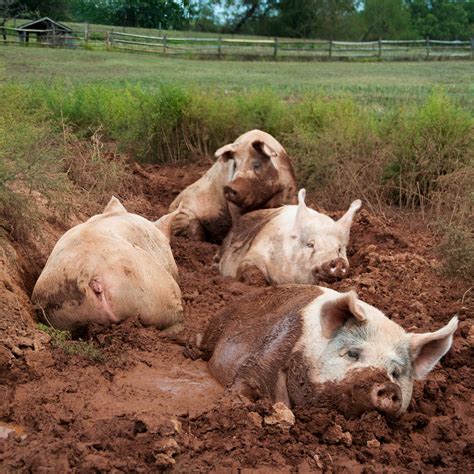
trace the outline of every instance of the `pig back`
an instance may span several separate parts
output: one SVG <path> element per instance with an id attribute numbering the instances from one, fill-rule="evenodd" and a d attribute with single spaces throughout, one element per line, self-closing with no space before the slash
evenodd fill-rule
<path id="1" fill-rule="evenodd" d="M 227 276 L 236 277 L 238 272 L 239 265 L 244 261 L 254 242 L 258 235 L 263 232 L 265 227 L 269 223 L 283 211 L 281 207 L 276 209 L 264 209 L 251 212 L 243 215 L 235 221 L 229 233 L 225 239 L 220 250 L 220 254 L 219 269 L 222 275 Z"/>
<path id="2" fill-rule="evenodd" d="M 287 285 L 273 288 L 266 288 L 240 299 L 228 307 L 211 322 L 204 336 L 201 347 L 204 353 L 212 353 L 209 363 L 210 371 L 224 385 L 243 379 L 247 386 L 251 386 L 258 395 L 266 395 L 273 399 L 280 370 L 285 364 L 302 334 L 303 326 L 301 310 L 322 293 L 321 289 L 314 286 Z"/>
<path id="3" fill-rule="evenodd" d="M 67 232 L 55 246 L 34 288 L 32 299 L 39 306 L 50 323 L 59 329 L 71 329 L 91 323 L 108 324 L 138 315 L 143 323 L 165 328 L 182 317 L 181 295 L 177 282 L 177 269 L 167 240 L 153 224 L 137 216 L 128 214 L 121 216 L 97 216 Z"/>

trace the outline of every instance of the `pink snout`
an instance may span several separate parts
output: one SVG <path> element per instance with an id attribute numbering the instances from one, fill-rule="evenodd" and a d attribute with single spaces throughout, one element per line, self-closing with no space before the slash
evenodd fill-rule
<path id="1" fill-rule="evenodd" d="M 325 276 L 332 278 L 344 278 L 348 276 L 349 272 L 349 266 L 345 260 L 341 258 L 338 258 L 324 263 L 321 267 L 322 271 Z"/>
<path id="2" fill-rule="evenodd" d="M 224 189 L 224 195 L 226 199 L 232 202 L 234 202 L 240 199 L 240 197 L 239 193 L 236 189 L 229 185 L 225 185 L 223 191 Z"/>
<path id="3" fill-rule="evenodd" d="M 380 384 L 375 384 L 371 392 L 371 401 L 376 409 L 388 415 L 393 416 L 397 415 L 401 408 L 402 404 L 402 396 L 400 388 L 395 384 L 391 382 Z"/>

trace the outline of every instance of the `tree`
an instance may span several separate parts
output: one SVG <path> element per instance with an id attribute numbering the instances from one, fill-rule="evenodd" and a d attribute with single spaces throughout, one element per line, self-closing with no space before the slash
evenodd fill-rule
<path id="1" fill-rule="evenodd" d="M 276 23 L 277 35 L 309 38 L 313 37 L 324 38 L 336 38 L 341 36 L 348 19 L 355 13 L 355 2 L 352 0 L 280 0 L 278 3 L 278 15 Z"/>
<path id="2" fill-rule="evenodd" d="M 19 10 L 28 11 L 32 17 L 41 17 L 48 16 L 55 20 L 65 20 L 69 18 L 70 4 L 70 0 L 19 0 L 15 2 L 17 5 Z"/>
<path id="3" fill-rule="evenodd" d="M 390 38 L 394 39 L 399 38 L 408 38 L 413 36 L 411 24 L 410 13 L 403 0 L 366 0 L 362 15 L 365 21 L 367 29 L 362 38 L 363 40 L 367 39 Z"/>
<path id="4" fill-rule="evenodd" d="M 455 39 L 468 39 L 472 33 L 472 27 L 474 19 L 474 2 L 470 0 L 408 0 L 408 4 L 414 27 L 420 36 L 446 40 Z"/>
<path id="5" fill-rule="evenodd" d="M 152 28 L 158 28 L 160 24 L 164 28 L 178 28 L 182 27 L 188 23 L 185 9 L 189 4 L 188 0 L 180 2 L 171 0 L 73 0 L 71 9 L 73 18 L 78 21 L 87 21 L 93 23 L 98 23 L 125 26 Z"/>

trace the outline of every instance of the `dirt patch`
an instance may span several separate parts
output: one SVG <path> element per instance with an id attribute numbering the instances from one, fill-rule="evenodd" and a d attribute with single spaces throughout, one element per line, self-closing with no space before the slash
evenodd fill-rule
<path id="1" fill-rule="evenodd" d="M 17 249 L 5 236 L 2 241 L 0 295 L 0 326 L 3 336 L 0 346 L 0 407 L 1 433 L 9 432 L 8 438 L 0 439 L 1 470 L 27 472 L 47 471 L 62 472 L 127 471 L 140 472 L 173 469 L 179 472 L 206 472 L 220 470 L 251 472 L 308 472 L 315 470 L 386 472 L 403 470 L 416 471 L 465 472 L 473 471 L 474 442 L 472 424 L 474 290 L 468 282 L 443 278 L 433 236 L 415 220 L 394 216 L 385 222 L 362 209 L 353 227 L 350 248 L 351 278 L 330 286 L 339 290 L 356 289 L 361 298 L 383 310 L 392 319 L 413 331 L 433 330 L 446 323 L 454 313 L 462 320 L 451 351 L 425 381 L 416 383 L 410 409 L 400 420 L 389 420 L 374 411 L 347 418 L 330 406 L 298 409 L 294 426 L 284 429 L 266 424 L 261 420 L 273 411 L 268 401 L 253 403 L 227 398 L 209 374 L 204 362 L 185 359 L 182 354 L 184 340 L 202 331 L 209 319 L 229 302 L 255 288 L 220 276 L 212 258 L 219 247 L 175 237 L 171 243 L 179 270 L 185 310 L 185 331 L 173 337 L 131 321 L 106 329 L 92 328 L 81 336 L 101 352 L 100 363 L 84 354 L 69 354 L 49 342 L 49 337 L 36 329 L 28 296 L 37 270 L 28 273 L 30 259 L 40 266 L 63 230 L 56 226 L 37 237 L 41 247 Z M 124 203 L 128 209 L 156 220 L 183 187 L 198 178 L 207 167 L 195 166 L 185 168 L 144 166 L 135 168 L 131 193 Z M 317 196 L 310 196 L 309 202 L 316 202 Z"/>

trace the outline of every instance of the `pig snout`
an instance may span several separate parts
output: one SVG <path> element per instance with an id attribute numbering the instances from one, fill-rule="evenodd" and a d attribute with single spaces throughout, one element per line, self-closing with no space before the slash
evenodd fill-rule
<path id="1" fill-rule="evenodd" d="M 225 187 L 224 185 L 224 194 L 227 200 L 234 202 L 240 200 L 240 195 L 238 191 L 230 185 L 226 185 Z"/>
<path id="2" fill-rule="evenodd" d="M 402 403 L 402 396 L 400 388 L 396 384 L 389 382 L 381 384 L 375 384 L 371 392 L 371 401 L 376 409 L 390 416 L 396 416 L 400 411 Z"/>
<path id="3" fill-rule="evenodd" d="M 349 265 L 343 258 L 338 258 L 324 263 L 321 267 L 322 273 L 324 277 L 339 279 L 347 277 L 349 273 Z"/>

